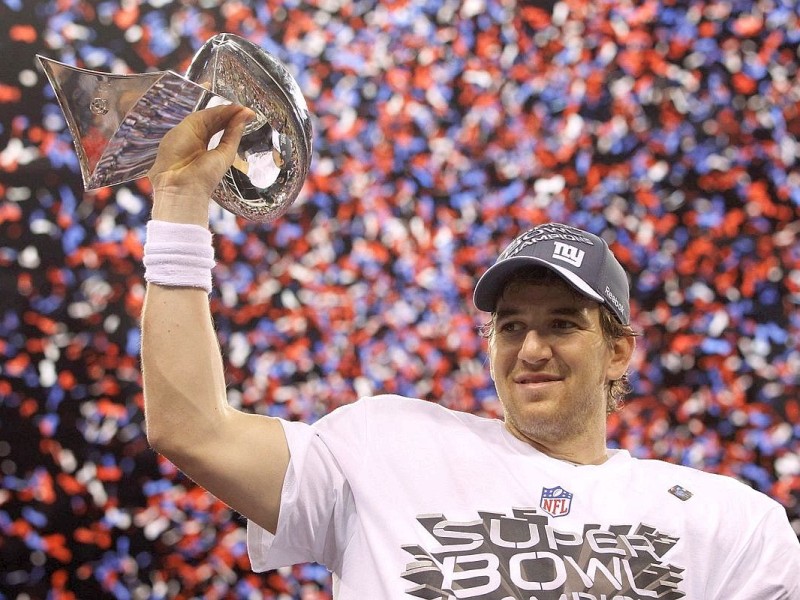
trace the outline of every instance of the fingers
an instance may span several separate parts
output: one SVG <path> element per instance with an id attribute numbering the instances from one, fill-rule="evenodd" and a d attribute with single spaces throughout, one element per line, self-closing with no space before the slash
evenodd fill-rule
<path id="1" fill-rule="evenodd" d="M 169 131 L 160 144 L 158 154 L 149 174 L 151 178 L 162 173 L 178 171 L 195 163 L 209 160 L 228 162 L 233 160 L 245 124 L 253 115 L 252 111 L 240 105 L 226 105 L 203 110 L 190 114 L 176 127 Z M 223 148 L 218 152 L 207 152 L 211 138 L 221 130 L 225 131 Z"/>
<path id="2" fill-rule="evenodd" d="M 247 122 L 255 116 L 254 111 L 242 106 L 237 106 L 239 110 L 232 115 L 223 126 L 224 131 L 219 143 L 213 151 L 222 154 L 226 162 L 231 163 L 234 158 Z M 214 133 L 219 130 L 218 128 Z"/>
<path id="3" fill-rule="evenodd" d="M 248 120 L 254 116 L 253 111 L 241 105 L 230 104 L 206 109 L 193 113 L 186 118 L 187 126 L 192 128 L 198 137 L 208 143 L 214 134 L 224 129 L 227 136 L 231 130 L 239 130 L 238 136 L 241 137 L 241 131 Z"/>

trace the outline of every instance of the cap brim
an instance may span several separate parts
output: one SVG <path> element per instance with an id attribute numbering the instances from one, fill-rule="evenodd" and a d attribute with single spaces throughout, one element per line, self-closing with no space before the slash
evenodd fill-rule
<path id="1" fill-rule="evenodd" d="M 509 277 L 518 270 L 533 266 L 542 266 L 554 272 L 560 276 L 579 293 L 599 303 L 605 303 L 605 299 L 596 292 L 582 279 L 573 272 L 562 266 L 537 257 L 523 256 L 516 256 L 495 264 L 482 275 L 475 288 L 473 299 L 475 306 L 480 310 L 487 312 L 493 312 L 499 295 Z"/>

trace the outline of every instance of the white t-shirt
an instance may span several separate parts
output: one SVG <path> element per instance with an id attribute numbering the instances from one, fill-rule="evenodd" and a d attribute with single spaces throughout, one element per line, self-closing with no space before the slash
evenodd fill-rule
<path id="1" fill-rule="evenodd" d="M 253 568 L 260 571 L 303 562 L 321 562 L 334 573 L 334 594 L 338 600 L 441 599 L 480 598 L 486 600 L 623 600 L 644 598 L 706 600 L 800 600 L 800 546 L 781 505 L 736 480 L 658 461 L 633 459 L 627 451 L 613 451 L 605 464 L 576 466 L 547 456 L 508 433 L 501 421 L 449 410 L 432 403 L 395 396 L 377 396 L 337 409 L 314 425 L 283 423 L 292 456 L 284 485 L 277 535 L 248 522 L 248 547 Z"/>

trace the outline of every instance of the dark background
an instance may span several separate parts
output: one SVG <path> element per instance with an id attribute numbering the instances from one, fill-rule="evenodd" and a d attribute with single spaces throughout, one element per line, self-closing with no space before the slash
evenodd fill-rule
<path id="1" fill-rule="evenodd" d="M 328 572 L 311 564 L 260 576 L 249 572 L 242 520 L 150 451 L 144 438 L 137 329 L 143 296 L 142 241 L 150 205 L 146 180 L 84 194 L 70 135 L 34 54 L 102 71 L 124 73 L 163 69 L 183 72 L 200 45 L 217 31 L 237 32 L 280 58 L 295 76 L 314 116 L 315 158 L 304 192 L 284 217 L 268 226 L 243 222 L 218 209 L 212 216 L 218 260 L 212 304 L 226 361 L 231 402 L 245 409 L 309 422 L 361 395 L 384 391 L 417 396 L 483 415 L 499 415 L 477 328 L 485 318 L 470 302 L 474 281 L 506 243 L 529 226 L 550 220 L 567 222 L 605 236 L 631 274 L 635 324 L 643 332 L 634 364 L 634 393 L 624 410 L 610 419 L 610 442 L 631 452 L 737 477 L 783 504 L 800 534 L 800 350 L 800 164 L 800 99 L 798 6 L 789 2 L 567 2 L 555 4 L 483 0 L 430 2 L 322 0 L 315 2 L 0 0 L 0 492 L 0 598 L 330 598 Z"/>

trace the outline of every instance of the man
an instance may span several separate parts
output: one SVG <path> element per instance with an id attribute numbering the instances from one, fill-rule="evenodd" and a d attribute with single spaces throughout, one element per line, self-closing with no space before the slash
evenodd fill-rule
<path id="1" fill-rule="evenodd" d="M 148 226 L 145 260 L 148 288 L 143 321 L 142 353 L 148 437 L 152 445 L 191 477 L 248 518 L 248 545 L 253 566 L 258 571 L 310 560 L 325 564 L 333 573 L 337 599 L 449 598 L 594 600 L 668 598 L 760 600 L 800 598 L 800 546 L 780 505 L 734 480 L 657 461 L 635 460 L 625 451 L 607 449 L 605 422 L 622 389 L 636 338 L 631 328 L 626 274 L 603 240 L 588 233 L 556 223 L 537 227 L 516 239 L 479 281 L 474 294 L 477 307 L 493 314 L 488 329 L 490 370 L 506 414 L 503 422 L 448 410 L 433 403 L 393 396 L 366 398 L 333 412 L 312 426 L 242 413 L 227 405 L 221 358 L 208 305 L 212 257 L 206 200 L 231 162 L 249 110 L 230 106 L 194 113 L 166 137 L 150 175 L 154 188 L 153 220 Z M 207 141 L 217 130 L 226 130 L 217 149 L 206 151 Z"/>

